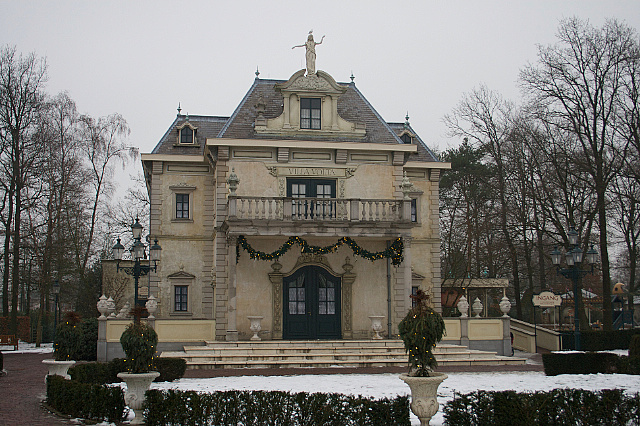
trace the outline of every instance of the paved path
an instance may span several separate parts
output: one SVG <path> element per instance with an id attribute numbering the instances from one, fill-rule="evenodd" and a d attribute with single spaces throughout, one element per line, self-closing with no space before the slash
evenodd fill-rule
<path id="1" fill-rule="evenodd" d="M 13 354 L 9 351 L 4 351 L 4 368 L 8 374 L 0 378 L 0 426 L 46 426 L 69 425 L 70 421 L 56 416 L 45 410 L 41 404 L 46 395 L 46 386 L 44 382 L 44 378 L 48 370 L 46 366 L 42 364 L 42 360 L 52 358 L 52 354 L 32 354 L 26 353 Z"/>

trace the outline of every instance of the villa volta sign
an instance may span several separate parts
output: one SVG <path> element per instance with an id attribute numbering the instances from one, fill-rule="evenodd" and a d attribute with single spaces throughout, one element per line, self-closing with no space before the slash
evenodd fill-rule
<path id="1" fill-rule="evenodd" d="M 547 307 L 551 307 L 560 306 L 562 301 L 560 296 L 548 291 L 545 291 L 533 296 L 532 301 L 534 306 L 542 307 L 546 308 Z"/>

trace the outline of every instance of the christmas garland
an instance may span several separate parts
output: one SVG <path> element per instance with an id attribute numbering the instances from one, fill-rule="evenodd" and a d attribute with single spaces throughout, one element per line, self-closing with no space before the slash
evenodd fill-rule
<path id="1" fill-rule="evenodd" d="M 371 252 L 362 248 L 352 239 L 348 237 L 341 237 L 335 244 L 324 247 L 309 245 L 307 241 L 297 236 L 292 236 L 278 249 L 270 253 L 263 252 L 253 249 L 244 236 L 240 235 L 237 240 L 236 251 L 237 256 L 236 263 L 240 256 L 240 247 L 249 253 L 250 259 L 265 260 L 269 261 L 277 259 L 289 251 L 295 243 L 301 248 L 301 253 L 324 254 L 332 253 L 337 249 L 344 244 L 348 245 L 355 255 L 366 259 L 372 261 L 384 258 L 390 258 L 393 265 L 397 266 L 401 264 L 403 260 L 403 242 L 401 237 L 397 238 L 385 251 Z"/>

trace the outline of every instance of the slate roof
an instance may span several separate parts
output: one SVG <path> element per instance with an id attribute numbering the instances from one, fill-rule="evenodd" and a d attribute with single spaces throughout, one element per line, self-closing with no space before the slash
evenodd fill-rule
<path id="1" fill-rule="evenodd" d="M 257 115 L 256 105 L 261 101 L 266 105 L 264 116 L 268 119 L 280 116 L 283 111 L 283 95 L 275 90 L 275 85 L 287 80 L 260 79 L 256 78 L 253 84 L 230 117 L 192 115 L 188 116 L 189 123 L 197 128 L 196 134 L 197 144 L 193 147 L 176 144 L 179 126 L 187 120 L 187 116 L 179 114 L 151 153 L 158 154 L 202 155 L 207 138 L 264 139 L 299 139 L 300 135 L 282 136 L 262 135 L 254 133 L 254 125 Z M 351 122 L 365 125 L 366 133 L 364 138 L 351 136 L 341 137 L 305 134 L 304 140 L 398 144 L 403 144 L 398 136 L 404 129 L 403 123 L 386 123 L 353 83 L 337 83 L 348 90 L 337 101 L 338 114 L 344 119 Z M 409 161 L 438 161 L 436 157 L 427 147 L 421 139 L 417 137 L 418 153 L 407 156 Z"/>

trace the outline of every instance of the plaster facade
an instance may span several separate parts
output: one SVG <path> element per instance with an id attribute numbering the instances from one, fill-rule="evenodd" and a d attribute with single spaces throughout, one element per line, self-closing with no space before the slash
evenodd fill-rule
<path id="1" fill-rule="evenodd" d="M 411 306 L 410 294 L 418 286 L 432 295 L 432 304 L 440 310 L 440 252 L 438 198 L 440 170 L 450 166 L 438 161 L 407 123 L 386 123 L 352 83 L 338 83 L 327 73 L 319 70 L 310 76 L 301 69 L 285 81 L 257 79 L 231 117 L 179 115 L 152 153 L 143 154 L 142 159 L 151 204 L 149 229 L 151 238 L 157 238 L 162 248 L 162 259 L 148 280 L 149 292 L 158 299 L 157 319 L 183 321 L 180 330 L 204 320 L 214 328 L 212 340 L 247 340 L 253 335 L 247 316 L 262 316 L 261 339 L 322 338 L 329 335 L 344 339 L 368 338 L 372 336 L 370 315 L 383 315 L 384 335 L 396 336 L 398 324 Z M 316 247 L 330 247 L 346 236 L 362 252 L 357 253 L 347 243 L 322 253 L 305 253 L 295 244 L 275 257 L 269 255 L 283 248 L 291 236 Z M 403 260 L 394 265 L 388 247 L 401 240 Z M 318 110 L 302 111 L 303 99 L 320 99 Z M 305 119 L 309 114 L 319 120 L 316 128 L 305 128 Z M 180 144 L 185 130 L 193 138 L 190 144 Z M 252 259 L 243 242 L 259 254 Z M 409 134 L 409 143 L 399 137 Z M 179 334 L 166 332 L 178 340 Z"/>

